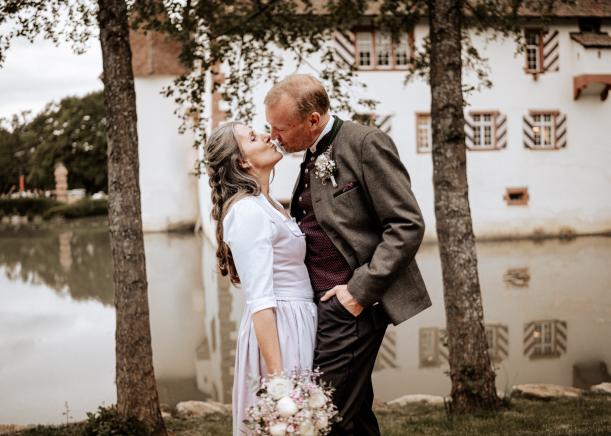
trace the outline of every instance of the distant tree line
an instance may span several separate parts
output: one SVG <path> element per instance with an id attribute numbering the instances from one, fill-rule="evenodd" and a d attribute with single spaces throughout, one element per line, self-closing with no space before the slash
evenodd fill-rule
<path id="1" fill-rule="evenodd" d="M 68 188 L 84 188 L 89 193 L 107 190 L 107 151 L 103 93 L 99 91 L 80 97 L 66 97 L 58 103 L 50 103 L 38 114 L 33 117 L 29 111 L 17 114 L 8 119 L 2 119 L 0 125 L 0 193 L 4 194 L 18 190 L 20 174 L 25 176 L 25 187 L 29 190 L 49 190 L 55 188 L 54 171 L 56 163 L 61 162 L 68 168 Z"/>

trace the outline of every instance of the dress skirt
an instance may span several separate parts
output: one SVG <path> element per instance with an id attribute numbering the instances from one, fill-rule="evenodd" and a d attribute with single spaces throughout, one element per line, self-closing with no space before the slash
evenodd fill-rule
<path id="1" fill-rule="evenodd" d="M 294 369 L 312 369 L 313 353 L 315 342 L 317 322 L 317 308 L 310 298 L 301 298 L 289 295 L 285 297 L 277 296 L 276 318 L 283 368 L 288 372 Z M 256 391 L 260 377 L 267 376 L 266 366 L 260 353 L 250 310 L 247 304 L 244 312 L 239 331 L 236 353 L 232 404 L 234 425 L 234 436 L 248 434 L 247 429 L 243 424 L 248 407 L 254 403 Z"/>

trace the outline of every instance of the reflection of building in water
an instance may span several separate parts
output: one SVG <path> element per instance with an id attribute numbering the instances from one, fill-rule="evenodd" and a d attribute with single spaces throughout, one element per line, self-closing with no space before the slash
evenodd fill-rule
<path id="1" fill-rule="evenodd" d="M 448 354 L 445 336 L 445 330 L 433 327 L 431 328 L 419 328 L 419 355 L 420 367 L 437 367 L 448 360 Z"/>
<path id="2" fill-rule="evenodd" d="M 387 368 L 397 368 L 397 332 L 393 327 L 389 327 L 382 342 L 374 367 L 374 371 L 378 371 Z"/>
<path id="3" fill-rule="evenodd" d="M 530 273 L 528 267 L 524 268 L 508 268 L 503 276 L 503 280 L 507 288 L 525 288 L 529 286 L 530 278 Z"/>
<path id="4" fill-rule="evenodd" d="M 63 232 L 58 235 L 59 247 L 59 261 L 62 268 L 66 271 L 70 270 L 73 261 L 72 257 L 71 246 L 72 236 L 72 232 L 68 231 L 67 232 Z"/>
<path id="5" fill-rule="evenodd" d="M 524 355 L 531 359 L 546 358 L 557 358 L 567 351 L 567 324 L 565 321 L 553 320 L 545 320 L 527 323 L 524 327 Z"/>
<path id="6" fill-rule="evenodd" d="M 490 355 L 495 367 L 497 389 L 507 391 L 514 385 L 522 383 L 551 383 L 569 386 L 578 378 L 583 385 L 589 380 L 604 380 L 606 371 L 595 377 L 585 377 L 585 370 L 581 369 L 579 376 L 574 378 L 574 365 L 580 363 L 611 364 L 611 348 L 606 346 L 611 330 L 611 270 L 607 265 L 611 247 L 609 238 L 578 238 L 570 242 L 548 240 L 540 243 L 529 241 L 494 243 L 477 243 L 479 271 Z M 446 373 L 448 368 L 448 352 L 444 338 L 445 317 L 441 268 L 437 246 L 424 244 L 418 254 L 418 260 L 433 302 L 432 308 L 396 327 L 396 368 L 384 368 L 374 373 L 374 392 L 379 399 L 385 401 L 409 393 L 423 393 L 446 395 L 450 392 L 450 380 Z"/>
<path id="7" fill-rule="evenodd" d="M 205 335 L 197 350 L 197 383 L 199 388 L 211 396 L 213 400 L 225 403 L 231 402 L 236 341 L 237 319 L 236 313 L 238 313 L 233 294 L 235 290 L 227 277 L 222 277 L 217 272 L 215 249 L 212 243 L 204 236 L 202 251 L 204 294 L 204 311 L 202 320 L 205 331 Z"/>
<path id="8" fill-rule="evenodd" d="M 508 356 L 508 326 L 499 324 L 494 325 L 486 325 L 486 332 L 488 344 L 488 349 L 490 357 L 493 363 L 499 363 Z"/>
<path id="9" fill-rule="evenodd" d="M 419 328 L 419 355 L 420 367 L 438 367 L 447 362 L 449 354 L 447 344 L 447 334 L 445 329 L 437 328 Z M 485 326 L 488 345 L 488 349 L 492 362 L 499 363 L 508 356 L 508 326 L 499 324 Z"/>

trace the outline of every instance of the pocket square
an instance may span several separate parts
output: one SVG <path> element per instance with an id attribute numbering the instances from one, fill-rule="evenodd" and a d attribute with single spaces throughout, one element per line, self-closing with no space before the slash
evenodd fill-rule
<path id="1" fill-rule="evenodd" d="M 333 194 L 333 197 L 336 197 L 342 194 L 350 191 L 358 187 L 358 182 L 352 181 L 343 185 L 338 191 Z"/>
<path id="2" fill-rule="evenodd" d="M 351 181 L 342 186 L 341 192 L 343 193 L 355 188 L 357 186 L 357 182 L 353 182 Z"/>

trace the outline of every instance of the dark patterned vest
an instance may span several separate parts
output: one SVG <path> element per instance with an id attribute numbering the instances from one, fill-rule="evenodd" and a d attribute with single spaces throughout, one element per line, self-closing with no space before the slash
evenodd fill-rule
<path id="1" fill-rule="evenodd" d="M 293 200 L 294 205 L 292 212 L 306 238 L 307 248 L 305 262 L 314 291 L 318 292 L 327 290 L 337 285 L 346 284 L 351 277 L 353 272 L 349 265 L 319 224 L 313 210 L 311 192 L 310 187 L 312 183 L 322 183 L 313 174 L 315 159 L 328 149 L 343 122 L 338 118 L 334 118 L 333 129 L 318 142 L 315 154 L 307 149 L 305 159 L 301 166 L 299 181 Z"/>

